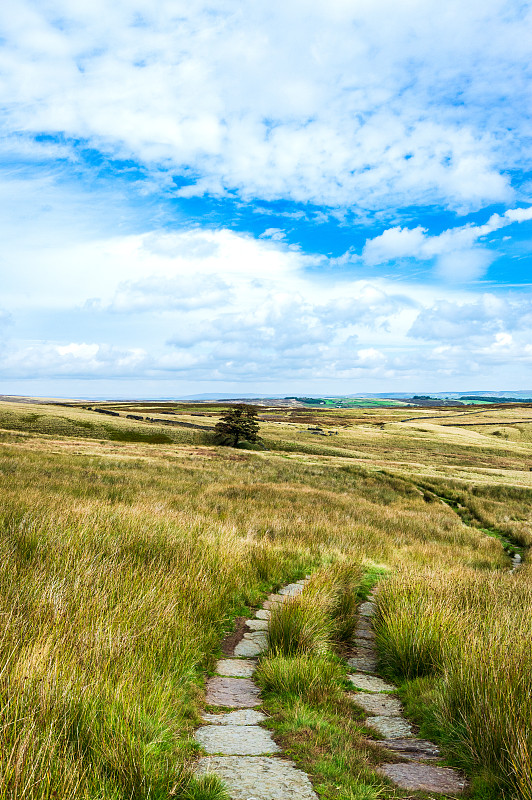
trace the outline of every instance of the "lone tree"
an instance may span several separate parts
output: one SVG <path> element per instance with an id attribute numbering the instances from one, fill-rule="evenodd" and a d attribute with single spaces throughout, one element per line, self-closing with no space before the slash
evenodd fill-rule
<path id="1" fill-rule="evenodd" d="M 259 424 L 257 420 L 257 410 L 254 406 L 242 403 L 231 406 L 223 413 L 220 420 L 216 425 L 214 430 L 219 444 L 237 447 L 240 440 L 245 440 L 252 443 L 260 442 L 259 433 Z"/>

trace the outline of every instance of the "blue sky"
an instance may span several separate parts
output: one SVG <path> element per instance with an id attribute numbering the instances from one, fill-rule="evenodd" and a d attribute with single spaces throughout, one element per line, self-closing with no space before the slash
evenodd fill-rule
<path id="1" fill-rule="evenodd" d="M 503 389 L 532 389 L 532 179 L 531 136 L 532 4 L 498 0 L 437 3 L 430 0 L 289 0 L 252 3 L 192 0 L 23 0 L 0 10 L 1 204 L 0 392 L 59 396 L 179 396 L 199 392 L 292 394 Z"/>

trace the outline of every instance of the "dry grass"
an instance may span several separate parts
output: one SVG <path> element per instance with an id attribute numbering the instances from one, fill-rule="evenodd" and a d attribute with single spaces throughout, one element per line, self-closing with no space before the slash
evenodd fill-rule
<path id="1" fill-rule="evenodd" d="M 379 597 L 378 644 L 383 666 L 394 677 L 410 678 L 426 675 L 434 677 L 436 716 L 448 742 L 448 751 L 470 771 L 490 773 L 497 782 L 497 791 L 513 789 L 522 798 L 530 797 L 532 790 L 531 756 L 532 752 L 532 708 L 530 702 L 530 678 L 532 672 L 532 574 L 529 567 L 514 575 L 491 573 L 484 574 L 463 567 L 445 572 L 430 570 L 417 573 L 398 573 L 384 583 Z"/>
<path id="2" fill-rule="evenodd" d="M 252 453 L 200 445 L 197 432 L 185 430 L 163 445 L 113 440 L 109 430 L 155 431 L 154 427 L 63 408 L 2 404 L 0 467 L 0 613 L 2 621 L 0 641 L 0 800 L 38 800 L 58 797 L 94 800 L 177 797 L 191 791 L 186 765 L 196 750 L 189 736 L 202 700 L 202 676 L 215 657 L 220 638 L 234 615 L 276 586 L 325 565 L 307 589 L 327 595 L 326 614 L 333 639 L 348 640 L 352 628 L 355 590 L 361 564 L 386 563 L 392 570 L 428 571 L 437 576 L 460 564 L 458 572 L 503 585 L 505 559 L 500 543 L 467 526 L 444 503 L 430 502 L 410 479 L 418 470 L 462 466 L 480 478 L 487 461 L 508 486 L 516 466 L 524 475 L 529 454 L 523 444 L 506 451 L 486 436 L 481 445 L 435 440 L 396 422 L 399 412 L 387 410 L 384 431 L 372 424 L 384 411 L 369 413 L 341 412 L 345 424 L 340 434 L 315 445 L 300 424 L 264 423 L 264 435 L 274 441 L 275 451 Z M 519 525 L 527 497 L 508 493 L 507 504 Z M 474 494 L 464 488 L 492 518 L 501 521 L 490 496 Z M 529 740 L 516 738 L 506 763 L 524 758 Z M 385 463 L 408 479 L 378 472 Z M 319 454 L 320 448 L 333 448 L 337 456 Z M 523 570 L 518 583 L 531 580 Z"/>

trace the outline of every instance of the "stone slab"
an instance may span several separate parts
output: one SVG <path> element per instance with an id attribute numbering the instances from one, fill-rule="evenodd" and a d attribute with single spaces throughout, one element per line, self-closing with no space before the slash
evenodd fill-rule
<path id="1" fill-rule="evenodd" d="M 402 707 L 400 701 L 396 698 L 392 696 L 384 694 L 377 694 L 358 693 L 350 695 L 354 703 L 368 714 L 372 716 L 382 716 L 397 717 L 402 715 Z"/>
<path id="2" fill-rule="evenodd" d="M 371 673 L 375 673 L 377 670 L 377 660 L 375 656 L 356 656 L 348 659 L 348 664 L 351 668 L 355 669 L 360 672 Z"/>
<path id="3" fill-rule="evenodd" d="M 259 689 L 250 679 L 219 676 L 215 676 L 207 681 L 207 687 L 206 702 L 208 705 L 223 706 L 233 708 L 245 708 L 254 707 L 260 705 Z"/>
<path id="4" fill-rule="evenodd" d="M 267 639 L 268 639 L 266 631 L 251 631 L 244 633 L 243 638 L 247 640 L 256 642 L 262 644 L 267 644 Z"/>
<path id="5" fill-rule="evenodd" d="M 461 774 L 449 768 L 429 765 L 410 763 L 412 764 L 384 764 L 376 770 L 386 776 L 401 788 L 406 790 L 431 792 L 454 796 L 462 793 L 467 787 L 467 782 Z"/>
<path id="6" fill-rule="evenodd" d="M 303 590 L 303 586 L 297 583 L 292 583 L 284 587 L 279 590 L 279 594 L 284 596 L 293 597 L 299 595 Z"/>
<path id="7" fill-rule="evenodd" d="M 363 617 L 371 617 L 375 616 L 376 612 L 376 604 L 372 602 L 366 601 L 360 605 L 358 610 L 358 614 Z"/>
<path id="8" fill-rule="evenodd" d="M 308 777 L 291 762 L 277 758 L 259 757 L 233 757 L 209 757 L 200 759 L 197 765 L 196 772 L 200 774 L 211 773 L 217 774 L 227 787 L 231 800 L 287 800 L 291 798 L 299 800 L 318 800 Z"/>
<path id="9" fill-rule="evenodd" d="M 376 636 L 375 632 L 368 627 L 357 627 L 354 633 L 355 639 L 368 641 L 369 642 L 375 640 Z"/>
<path id="10" fill-rule="evenodd" d="M 376 744 L 386 748 L 409 760 L 434 760 L 439 758 L 440 754 L 439 748 L 433 743 L 427 740 L 413 738 L 415 739 L 388 739 L 377 741 Z"/>
<path id="11" fill-rule="evenodd" d="M 245 624 L 250 630 L 259 631 L 266 631 L 268 628 L 268 621 L 260 619 L 248 619 Z"/>
<path id="12" fill-rule="evenodd" d="M 395 691 L 396 687 L 384 681 L 378 677 L 359 673 L 355 673 L 347 676 L 355 688 L 374 693 Z"/>
<path id="13" fill-rule="evenodd" d="M 240 710 L 218 714 L 203 713 L 202 717 L 203 721 L 218 725 L 243 725 L 241 726 L 257 725 L 267 719 L 266 715 L 253 709 L 242 709 Z"/>
<path id="14" fill-rule="evenodd" d="M 271 613 L 269 610 L 264 609 L 260 609 L 255 612 L 255 617 L 260 620 L 266 620 L 266 621 L 270 619 Z"/>
<path id="15" fill-rule="evenodd" d="M 415 736 L 410 723 L 402 717 L 396 716 L 388 716 L 380 715 L 368 717 L 365 722 L 365 725 L 372 728 L 383 737 L 387 739 L 391 739 L 398 738 L 402 739 Z"/>
<path id="16" fill-rule="evenodd" d="M 250 658 L 258 656 L 266 649 L 266 645 L 257 643 L 257 642 L 244 638 L 236 645 L 233 652 L 235 656 L 240 657 Z"/>
<path id="17" fill-rule="evenodd" d="M 263 609 L 270 611 L 276 608 L 280 605 L 282 601 L 274 601 L 266 600 L 263 604 Z"/>
<path id="18" fill-rule="evenodd" d="M 252 675 L 256 668 L 256 662 L 252 660 L 238 659 L 223 659 L 217 662 L 215 670 L 217 674 L 228 677 L 250 678 Z"/>
<path id="19" fill-rule="evenodd" d="M 274 594 L 270 594 L 267 598 L 267 602 L 274 603 L 281 603 L 285 601 L 286 597 L 279 593 L 272 593 Z"/>
<path id="20" fill-rule="evenodd" d="M 254 725 L 208 725 L 198 729 L 194 735 L 195 739 L 204 749 L 208 754 L 258 756 L 272 754 L 280 751 L 279 747 L 272 738 L 270 731 Z"/>

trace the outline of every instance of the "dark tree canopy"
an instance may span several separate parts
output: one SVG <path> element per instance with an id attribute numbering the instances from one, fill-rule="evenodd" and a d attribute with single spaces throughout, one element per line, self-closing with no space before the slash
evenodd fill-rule
<path id="1" fill-rule="evenodd" d="M 255 443 L 259 441 L 259 424 L 257 420 L 257 408 L 251 405 L 241 403 L 233 405 L 223 412 L 220 420 L 215 427 L 215 433 L 219 443 L 235 447 L 238 446 L 239 441 L 245 440 L 251 443 Z"/>

